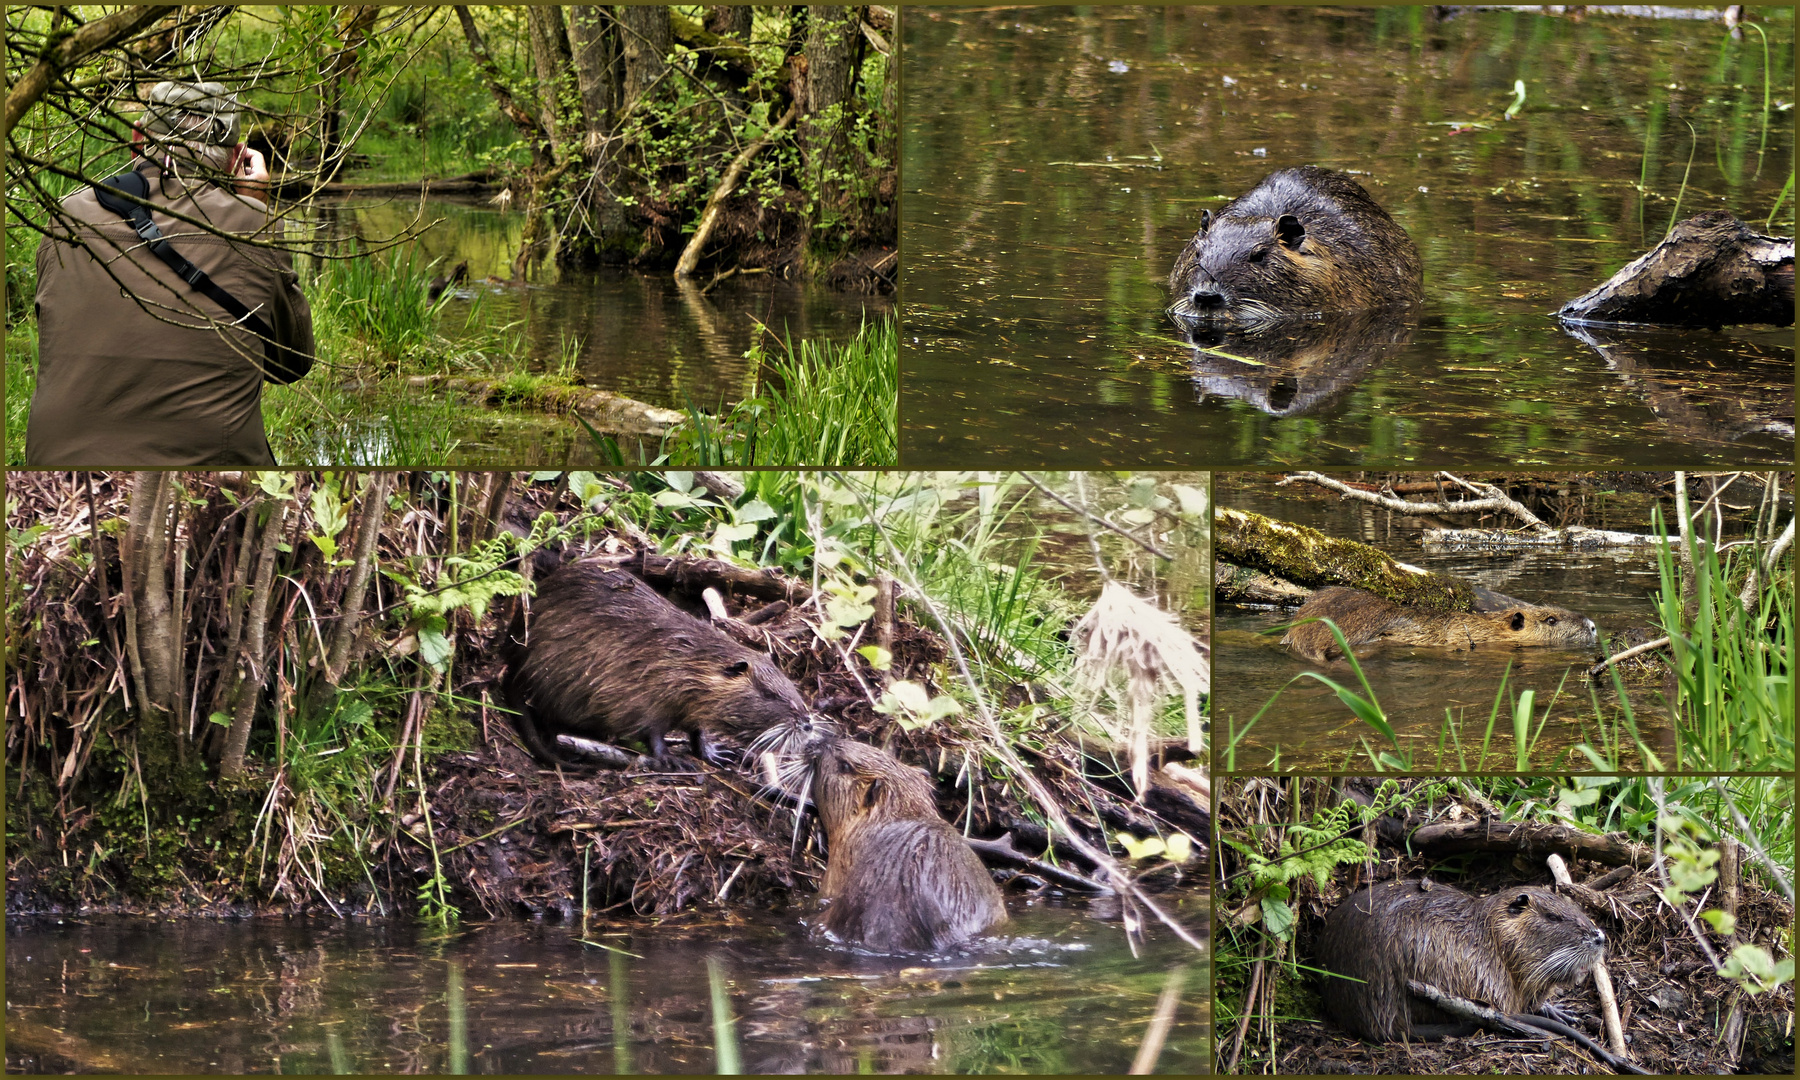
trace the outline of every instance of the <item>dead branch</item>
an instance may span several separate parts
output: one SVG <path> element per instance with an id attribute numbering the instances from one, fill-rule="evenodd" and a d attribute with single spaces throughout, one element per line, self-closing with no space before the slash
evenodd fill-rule
<path id="1" fill-rule="evenodd" d="M 1456 502 L 1413 502 L 1398 497 L 1351 487 L 1331 477 L 1316 472 L 1304 471 L 1292 474 L 1277 482 L 1277 487 L 1304 481 L 1338 492 L 1342 498 L 1369 503 L 1387 509 L 1410 515 L 1439 514 L 1456 514 L 1497 511 L 1511 515 L 1529 529 L 1541 531 L 1551 528 L 1524 506 L 1511 498 L 1494 485 L 1466 481 L 1448 472 L 1438 472 L 1436 476 L 1476 494 L 1477 498 Z"/>
<path id="2" fill-rule="evenodd" d="M 675 271 L 676 278 L 691 277 L 696 269 L 704 246 L 714 230 L 722 214 L 724 203 L 734 191 L 739 180 L 753 158 L 769 144 L 777 134 L 789 128 L 799 117 L 802 104 L 797 98 L 778 122 L 761 136 L 749 144 L 730 164 L 706 204 L 695 232 L 679 259 Z"/>
<path id="3" fill-rule="evenodd" d="M 1601 286 L 1565 304 L 1556 314 L 1564 321 L 1579 323 L 1630 323 L 1717 327 L 1730 324 L 1765 323 L 1786 327 L 1794 322 L 1794 238 L 1758 235 L 1727 212 L 1716 209 L 1677 223 L 1657 247 L 1623 267 Z"/>
<path id="4" fill-rule="evenodd" d="M 1470 583 L 1401 564 L 1373 546 L 1327 536 L 1311 528 L 1235 509 L 1220 507 L 1215 511 L 1215 554 L 1241 566 L 1268 573 L 1303 586 L 1344 585 L 1367 590 L 1397 603 L 1436 612 L 1476 610 L 1476 592 Z"/>
<path id="5" fill-rule="evenodd" d="M 1481 851 L 1512 852 L 1554 852 L 1569 857 L 1586 858 L 1609 865 L 1627 864 L 1636 867 L 1648 867 L 1655 859 L 1655 848 L 1625 840 L 1618 834 L 1601 836 L 1561 825 L 1499 822 L 1488 819 L 1427 825 L 1410 834 L 1413 850 L 1438 856 L 1455 853 Z"/>

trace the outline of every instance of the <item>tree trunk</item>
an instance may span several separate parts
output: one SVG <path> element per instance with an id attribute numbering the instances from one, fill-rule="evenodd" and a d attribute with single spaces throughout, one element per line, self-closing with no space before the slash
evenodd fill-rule
<path id="1" fill-rule="evenodd" d="M 141 660 L 145 698 L 152 709 L 174 717 L 177 677 L 175 641 L 177 633 L 167 582 L 167 563 L 170 503 L 174 492 L 173 474 L 165 472 L 141 472 L 134 475 L 129 524 L 132 536 L 130 552 L 135 635 Z"/>
<path id="2" fill-rule="evenodd" d="M 559 158 L 578 149 L 585 132 L 582 116 L 582 102 L 577 89 L 574 61 L 561 7 L 533 4 L 526 9 L 528 30 L 537 79 L 540 123 L 550 136 L 554 155 Z"/>
<path id="3" fill-rule="evenodd" d="M 568 28 L 573 61 L 586 124 L 585 153 L 597 154 L 605 137 L 611 133 L 623 94 L 623 69 L 619 25 L 606 7 L 589 5 L 568 7 Z"/>
<path id="4" fill-rule="evenodd" d="M 329 647 L 323 683 L 326 690 L 334 692 L 341 681 L 352 658 L 352 649 L 360 629 L 368 583 L 373 575 L 380 529 L 387 509 L 387 485 L 391 474 L 384 471 L 372 472 L 359 517 L 356 548 L 349 580 L 340 605 L 339 618 Z"/>
<path id="5" fill-rule="evenodd" d="M 660 6 L 620 5 L 615 9 L 622 29 L 622 51 L 624 62 L 624 107 L 629 110 L 663 75 L 672 38 L 669 8 Z"/>
<path id="6" fill-rule="evenodd" d="M 810 118 L 818 115 L 832 106 L 848 103 L 854 84 L 857 46 L 861 40 L 858 7 L 814 5 L 809 7 L 805 52 L 808 68 L 808 90 L 805 114 Z"/>
<path id="7" fill-rule="evenodd" d="M 244 618 L 244 638 L 237 675 L 237 699 L 220 766 L 221 775 L 228 780 L 242 777 L 250 729 L 264 680 L 267 625 L 278 545 L 283 536 L 288 500 L 274 499 L 270 519 L 263 528 L 255 579 Z"/>
<path id="8" fill-rule="evenodd" d="M 809 185 L 816 191 L 821 204 L 843 211 L 846 198 L 842 183 L 826 178 L 837 172 L 844 162 L 845 133 L 852 101 L 861 38 L 858 8 L 816 5 L 807 8 L 805 117 L 799 129 Z"/>

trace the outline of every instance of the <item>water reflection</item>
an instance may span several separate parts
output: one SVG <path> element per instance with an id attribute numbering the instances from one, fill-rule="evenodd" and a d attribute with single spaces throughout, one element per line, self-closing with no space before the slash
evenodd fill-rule
<path id="1" fill-rule="evenodd" d="M 67 1069 L 72 1060 L 41 1049 L 60 1036 L 69 1054 L 98 1054 L 85 1063 L 150 1072 L 444 1072 L 464 1053 L 468 1071 L 483 1073 L 695 1073 L 718 1067 L 708 960 L 721 969 L 746 1072 L 1124 1072 L 1142 1036 L 1168 969 L 1194 959 L 1155 935 L 1138 960 L 1126 949 L 1118 927 L 1070 909 L 1013 908 L 1017 923 L 1001 949 L 937 961 L 872 960 L 806 942 L 794 919 L 753 913 L 710 922 L 589 929 L 596 948 L 578 943 L 573 927 L 515 923 L 472 924 L 437 939 L 404 922 L 321 919 L 188 920 L 124 919 L 10 919 L 6 953 L 8 1012 L 8 1071 Z M 1206 979 L 1191 974 L 1159 1072 L 1205 1072 Z M 1199 909 L 1181 917 L 1205 923 Z"/>
<path id="2" fill-rule="evenodd" d="M 754 343 L 773 344 L 763 328 L 795 339 L 849 340 L 863 324 L 891 310 L 889 298 L 840 293 L 821 286 L 758 273 L 738 274 L 719 280 L 678 281 L 669 273 L 645 273 L 622 267 L 581 269 L 545 264 L 522 279 L 513 277 L 512 262 L 522 236 L 522 215 L 504 212 L 472 199 L 436 198 L 425 200 L 351 200 L 318 208 L 319 220 L 336 235 L 354 235 L 373 241 L 418 232 L 410 246 L 419 265 L 435 264 L 437 275 L 466 260 L 469 278 L 453 290 L 439 323 L 450 337 L 488 335 L 503 328 L 514 334 L 532 370 L 553 369 L 569 358 L 583 383 L 663 407 L 712 409 L 743 399 L 755 376 L 743 356 Z"/>
<path id="3" fill-rule="evenodd" d="M 1183 335 L 1194 346 L 1193 373 L 1198 400 L 1204 403 L 1209 396 L 1246 403 L 1273 417 L 1302 416 L 1330 407 L 1365 374 L 1412 342 L 1416 315 L 1405 310 L 1375 309 L 1280 321 L 1241 331 L 1200 326 Z"/>

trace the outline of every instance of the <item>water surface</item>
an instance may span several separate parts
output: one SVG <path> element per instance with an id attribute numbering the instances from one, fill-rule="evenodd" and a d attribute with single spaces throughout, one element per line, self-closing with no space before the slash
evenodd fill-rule
<path id="1" fill-rule="evenodd" d="M 1771 110 L 1764 125 L 1765 51 L 1754 30 L 1737 41 L 1716 21 L 1548 17 L 1520 11 L 1461 12 L 1438 22 L 1427 8 L 910 8 L 905 26 L 903 454 L 908 465 L 1379 464 L 1682 465 L 1793 461 L 1793 330 L 1565 332 L 1548 314 L 1660 240 L 1680 195 L 1681 217 L 1721 207 L 1762 228 L 1792 170 L 1792 9 L 1764 8 Z M 1393 326 L 1362 328 L 1323 352 L 1303 342 L 1282 362 L 1243 363 L 1192 349 L 1163 317 L 1167 271 L 1200 220 L 1277 168 L 1310 163 L 1353 172 L 1417 242 L 1424 260 L 1426 303 Z M 1502 119 L 1521 79 L 1527 96 L 1517 119 Z M 1790 236 L 1793 202 L 1786 202 L 1771 231 Z"/>
<path id="2" fill-rule="evenodd" d="M 573 356 L 576 375 L 585 384 L 667 408 L 714 410 L 742 399 L 752 389 L 755 374 L 743 356 L 753 344 L 773 345 L 763 328 L 795 339 L 849 340 L 865 320 L 877 318 L 892 306 L 886 298 L 849 294 L 765 274 L 734 275 L 716 283 L 707 275 L 679 284 L 671 272 L 647 273 L 620 267 L 577 269 L 546 263 L 516 277 L 511 266 L 522 235 L 523 215 L 502 211 L 473 199 L 431 198 L 424 201 L 370 197 L 348 200 L 325 210 L 334 230 L 373 241 L 422 230 L 411 246 L 417 261 L 434 263 L 440 276 L 466 259 L 470 277 L 446 305 L 440 320 L 450 337 L 508 326 L 516 333 L 531 370 L 554 369 L 565 356 Z"/>
<path id="3" fill-rule="evenodd" d="M 469 924 L 440 939 L 400 921 L 326 920 L 10 919 L 5 943 L 8 1027 L 61 1030 L 133 1071 L 164 1073 L 448 1072 L 459 1023 L 470 1073 L 713 1073 L 717 1065 L 707 958 L 723 966 L 744 1072 L 1124 1072 L 1146 1029 L 1168 970 L 1186 963 L 1186 990 L 1158 1071 L 1182 1073 L 1207 1071 L 1205 966 L 1162 932 L 1133 960 L 1117 923 L 1095 919 L 1077 908 L 1031 908 L 1013 899 L 1014 922 L 1001 946 L 968 956 L 930 960 L 863 957 L 808 942 L 793 919 L 754 913 L 698 926 L 694 920 L 590 929 L 590 938 L 617 951 L 581 945 L 571 926 L 509 922 Z M 9 1038 L 7 1071 L 58 1071 L 71 1062 L 26 1054 Z M 451 1007 L 457 981 L 464 1007 Z"/>

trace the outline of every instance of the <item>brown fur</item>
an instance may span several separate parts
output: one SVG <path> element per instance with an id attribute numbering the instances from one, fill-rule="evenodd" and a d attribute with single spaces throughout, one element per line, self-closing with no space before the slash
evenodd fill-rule
<path id="1" fill-rule="evenodd" d="M 849 739 L 826 735 L 814 739 L 809 748 L 813 777 L 810 792 L 828 840 L 829 860 L 820 893 L 824 909 L 822 928 L 843 942 L 880 952 L 945 951 L 1008 921 L 1002 897 L 985 867 L 958 832 L 939 817 L 932 783 L 921 770 L 902 764 L 884 751 Z"/>
<path id="2" fill-rule="evenodd" d="M 1419 1036 L 1418 1024 L 1448 1024 L 1455 1019 L 1409 993 L 1407 978 L 1431 984 L 1449 994 L 1485 1003 L 1507 1014 L 1537 1011 L 1559 986 L 1577 982 L 1605 952 L 1606 936 L 1578 906 L 1547 889 L 1519 886 L 1480 899 L 1445 885 L 1423 889 L 1419 881 L 1390 881 L 1361 890 L 1331 910 L 1316 943 L 1317 958 L 1326 971 L 1364 981 L 1325 977 L 1321 992 L 1327 1012 L 1344 1028 L 1377 1041 Z"/>
<path id="3" fill-rule="evenodd" d="M 1404 607 L 1362 590 L 1333 587 L 1317 590 L 1297 612 L 1295 619 L 1331 618 L 1352 647 L 1381 640 L 1405 644 L 1456 649 L 1539 646 L 1573 649 L 1592 647 L 1597 640 L 1593 622 L 1578 613 L 1558 607 L 1531 605 L 1500 594 L 1478 589 L 1476 612 L 1436 613 Z M 1317 664 L 1343 655 L 1330 630 L 1321 622 L 1293 626 L 1281 641 L 1306 659 Z"/>
<path id="4" fill-rule="evenodd" d="M 1287 317 L 1418 303 L 1422 297 L 1422 263 L 1410 238 L 1355 180 L 1342 173 L 1310 165 L 1274 172 L 1215 215 L 1203 213 L 1201 227 L 1178 258 L 1170 276 L 1171 318 L 1187 329 L 1216 322 L 1245 325 Z"/>
<path id="5" fill-rule="evenodd" d="M 719 760 L 709 736 L 724 732 L 750 736 L 782 731 L 801 738 L 808 727 L 808 709 L 791 681 L 770 660 L 679 609 L 634 575 L 593 562 L 574 562 L 554 572 L 539 585 L 527 631 L 522 610 L 503 645 L 507 658 L 506 695 L 518 716 L 514 724 L 535 756 L 549 764 L 580 765 L 554 749 L 559 731 L 609 742 L 630 738 L 647 742 L 652 758 L 666 762 L 665 734 L 686 731 L 706 760 Z"/>

